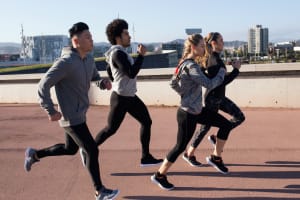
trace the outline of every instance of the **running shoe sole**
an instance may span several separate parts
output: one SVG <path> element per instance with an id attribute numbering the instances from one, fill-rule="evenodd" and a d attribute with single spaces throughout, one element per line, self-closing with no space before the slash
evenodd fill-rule
<path id="1" fill-rule="evenodd" d="M 113 200 L 117 197 L 120 192 L 119 190 L 115 190 L 117 191 L 113 197 L 108 199 Z"/>

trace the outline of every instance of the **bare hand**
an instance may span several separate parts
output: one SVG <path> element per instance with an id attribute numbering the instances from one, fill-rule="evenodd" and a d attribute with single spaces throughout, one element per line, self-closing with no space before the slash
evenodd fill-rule
<path id="1" fill-rule="evenodd" d="M 103 83 L 108 91 L 109 90 L 113 87 L 112 86 L 111 81 L 107 78 L 105 78 L 103 79 Z"/>
<path id="2" fill-rule="evenodd" d="M 144 45 L 140 44 L 138 46 L 137 53 L 143 56 L 146 54 L 146 47 Z"/>
<path id="3" fill-rule="evenodd" d="M 61 119 L 62 115 L 60 112 L 56 112 L 55 114 L 51 115 L 49 115 L 49 121 L 57 121 Z"/>
<path id="4" fill-rule="evenodd" d="M 232 64 L 233 68 L 235 68 L 239 70 L 241 67 L 241 61 L 239 60 L 235 60 L 231 62 L 233 63 Z"/>

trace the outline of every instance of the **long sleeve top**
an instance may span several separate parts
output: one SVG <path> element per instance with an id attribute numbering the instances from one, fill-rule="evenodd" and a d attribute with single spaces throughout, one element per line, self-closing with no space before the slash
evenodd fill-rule
<path id="1" fill-rule="evenodd" d="M 208 90 L 206 94 L 206 96 L 211 95 L 215 96 L 213 97 L 221 98 L 225 97 L 226 87 L 226 85 L 232 82 L 238 75 L 239 74 L 239 70 L 235 68 L 231 71 L 232 72 L 226 74 L 222 83 L 222 84 L 212 90 Z M 226 70 L 226 67 L 224 63 L 220 57 L 219 53 L 215 52 L 213 52 L 212 57 L 208 60 L 207 65 L 208 63 L 207 70 L 207 74 L 209 78 L 212 78 L 216 76 L 220 68 L 225 68 Z M 210 61 L 210 59 L 216 59 L 217 64 L 212 65 Z"/>
<path id="2" fill-rule="evenodd" d="M 225 69 L 223 68 L 220 69 L 215 77 L 211 79 L 206 76 L 202 71 L 199 65 L 194 62 L 194 60 L 190 59 L 183 63 L 181 67 L 186 68 L 186 69 L 181 71 L 180 79 L 172 78 L 170 84 L 173 89 L 180 94 L 181 98 L 180 104 L 180 108 L 192 114 L 197 114 L 201 113 L 203 105 L 202 104 L 202 86 L 206 88 L 211 89 L 216 87 L 222 83 L 224 78 L 225 73 Z M 173 87 L 177 80 L 178 82 L 177 88 Z"/>
<path id="3" fill-rule="evenodd" d="M 83 60 L 74 48 L 67 47 L 62 50 L 62 56 L 54 62 L 52 66 L 40 81 L 38 87 L 38 95 L 40 104 L 50 116 L 56 112 L 50 93 L 50 89 L 54 86 L 55 88 L 59 109 L 62 113 L 62 118 L 59 122 L 62 127 L 77 125 L 86 122 L 86 115 L 89 105 L 88 91 L 89 91 L 91 81 L 95 81 L 98 86 L 102 89 L 105 89 L 105 85 L 102 80 L 97 70 L 93 57 L 89 53 Z"/>
<path id="4" fill-rule="evenodd" d="M 122 96 L 134 96 L 137 91 L 136 80 L 137 75 L 141 68 L 143 61 L 144 57 L 141 55 L 138 56 L 134 62 L 133 58 L 125 51 L 125 49 L 119 45 L 114 45 L 107 51 L 105 55 L 108 66 L 107 70 L 110 77 L 113 81 L 112 86 L 113 91 Z"/>

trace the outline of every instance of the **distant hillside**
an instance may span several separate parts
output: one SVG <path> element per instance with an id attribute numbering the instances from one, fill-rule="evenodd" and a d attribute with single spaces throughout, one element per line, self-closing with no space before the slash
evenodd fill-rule
<path id="1" fill-rule="evenodd" d="M 21 44 L 17 43 L 0 43 L 0 54 L 19 54 L 21 49 Z"/>

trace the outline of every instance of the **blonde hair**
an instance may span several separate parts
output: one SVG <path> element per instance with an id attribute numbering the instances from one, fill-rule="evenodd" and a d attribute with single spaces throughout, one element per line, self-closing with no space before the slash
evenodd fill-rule
<path id="1" fill-rule="evenodd" d="M 205 67 L 208 67 L 206 66 L 216 64 L 216 62 L 215 58 L 212 57 L 212 53 L 213 51 L 211 43 L 213 41 L 217 41 L 217 40 L 221 34 L 217 32 L 211 32 L 204 38 L 205 44 L 205 52 L 204 56 L 198 59 L 197 60 L 198 63 Z M 208 65 L 208 61 L 210 62 Z"/>
<path id="2" fill-rule="evenodd" d="M 191 46 L 193 45 L 197 46 L 202 39 L 203 41 L 203 37 L 199 34 L 193 34 L 189 36 L 188 37 L 185 41 L 184 45 L 184 49 L 183 54 L 181 60 L 181 61 L 187 58 L 187 57 L 191 52 Z"/>

